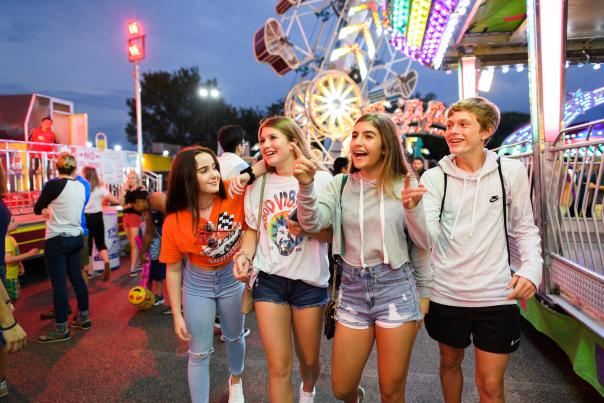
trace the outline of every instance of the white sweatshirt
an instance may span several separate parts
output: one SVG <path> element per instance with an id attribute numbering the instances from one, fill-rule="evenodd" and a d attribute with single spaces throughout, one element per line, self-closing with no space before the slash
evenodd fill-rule
<path id="1" fill-rule="evenodd" d="M 426 171 L 420 180 L 428 190 L 423 199 L 426 218 L 433 246 L 432 257 L 434 272 L 434 283 L 431 300 L 441 304 L 456 306 L 476 307 L 512 304 L 516 302 L 505 298 L 512 290 L 505 288 L 511 278 L 503 219 L 502 189 L 498 171 L 496 154 L 485 149 L 486 160 L 479 172 L 469 173 L 461 170 L 455 164 L 453 155 L 446 156 L 439 162 L 440 166 Z M 516 160 L 501 158 L 501 163 L 507 202 L 508 230 L 516 238 L 522 266 L 514 274 L 524 277 L 539 287 L 542 274 L 541 240 L 535 223 L 531 205 L 527 172 L 523 164 Z M 444 173 L 447 173 L 447 189 L 441 222 L 439 218 L 444 187 Z"/>

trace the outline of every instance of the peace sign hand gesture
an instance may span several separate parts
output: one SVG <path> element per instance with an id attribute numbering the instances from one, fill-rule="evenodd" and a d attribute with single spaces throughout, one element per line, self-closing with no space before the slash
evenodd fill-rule
<path id="1" fill-rule="evenodd" d="M 401 192 L 401 196 L 404 208 L 409 209 L 415 208 L 422 198 L 424 193 L 428 192 L 422 183 L 416 187 L 412 187 L 411 182 L 411 174 L 407 174 L 404 181 L 404 187 Z"/>
<path id="2" fill-rule="evenodd" d="M 313 182 L 315 174 L 317 170 L 317 166 L 315 162 L 305 157 L 300 149 L 296 143 L 290 143 L 290 148 L 293 152 L 295 156 L 294 167 L 294 175 L 300 184 L 307 185 Z"/>

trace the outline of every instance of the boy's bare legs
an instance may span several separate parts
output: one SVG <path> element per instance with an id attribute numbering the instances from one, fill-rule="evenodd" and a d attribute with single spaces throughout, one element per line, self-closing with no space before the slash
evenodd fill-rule
<path id="1" fill-rule="evenodd" d="M 461 402 L 463 383 L 463 375 L 461 367 L 464 356 L 464 349 L 451 347 L 443 343 L 439 343 L 440 357 L 440 379 L 445 403 L 457 403 Z M 478 359 L 477 361 L 477 369 L 478 367 Z"/>
<path id="2" fill-rule="evenodd" d="M 509 359 L 509 354 L 500 354 L 487 352 L 476 347 L 475 349 L 476 363 L 475 367 L 476 383 L 480 397 L 480 402 L 485 403 L 504 403 L 504 376 Z"/>

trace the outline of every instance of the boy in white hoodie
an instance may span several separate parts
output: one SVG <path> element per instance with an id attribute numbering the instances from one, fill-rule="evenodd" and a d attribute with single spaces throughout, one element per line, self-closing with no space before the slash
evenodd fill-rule
<path id="1" fill-rule="evenodd" d="M 486 99 L 477 97 L 460 100 L 447 110 L 447 130 L 445 135 L 451 154 L 440 161 L 439 166 L 426 171 L 421 179 L 425 194 L 423 198 L 426 218 L 433 247 L 432 254 L 434 281 L 429 312 L 425 319 L 427 331 L 432 338 L 439 342 L 440 356 L 440 376 L 445 402 L 460 402 L 463 384 L 461 367 L 465 348 L 474 342 L 476 359 L 476 380 L 481 402 L 504 402 L 503 381 L 510 353 L 518 348 L 520 337 L 518 310 L 515 301 L 533 297 L 541 280 L 542 264 L 539 230 L 534 224 L 527 173 L 521 161 L 500 158 L 483 147 L 498 127 L 500 119 L 499 109 Z M 507 229 L 512 230 L 518 246 L 521 264 L 513 275 L 510 270 Z"/>

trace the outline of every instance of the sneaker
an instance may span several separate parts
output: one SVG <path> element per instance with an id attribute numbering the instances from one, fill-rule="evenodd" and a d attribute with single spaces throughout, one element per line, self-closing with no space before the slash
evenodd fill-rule
<path id="1" fill-rule="evenodd" d="M 109 262 L 108 262 L 104 264 L 103 278 L 102 279 L 103 281 L 107 281 L 110 279 L 111 273 L 111 268 Z"/>
<path id="2" fill-rule="evenodd" d="M 80 316 L 76 316 L 72 321 L 70 324 L 71 327 L 76 328 L 80 328 L 86 330 L 90 330 L 92 326 L 91 321 L 88 319 L 84 321 Z"/>
<path id="3" fill-rule="evenodd" d="M 48 320 L 53 319 L 55 318 L 54 314 L 54 310 L 50 310 L 50 311 L 40 314 L 40 319 L 43 320 Z M 72 314 L 72 312 L 71 308 L 69 308 L 68 313 L 68 315 Z"/>
<path id="4" fill-rule="evenodd" d="M 303 382 L 301 382 L 299 389 L 299 403 L 313 403 L 316 395 L 316 388 L 313 387 L 313 391 L 311 392 L 305 392 L 303 389 Z"/>
<path id="5" fill-rule="evenodd" d="M 155 301 L 154 306 L 158 306 L 164 304 L 165 301 L 162 295 L 155 295 Z"/>
<path id="6" fill-rule="evenodd" d="M 240 383 L 232 384 L 231 381 L 231 377 L 229 377 L 228 385 L 229 393 L 228 403 L 244 403 L 245 401 L 243 393 L 242 383 L 241 378 L 239 382 Z"/>
<path id="7" fill-rule="evenodd" d="M 250 335 L 251 331 L 249 328 L 245 328 L 242 335 L 245 338 Z M 226 342 L 226 339 L 224 335 L 221 335 L 220 337 L 220 341 L 222 342 Z"/>
<path id="8" fill-rule="evenodd" d="M 170 307 L 168 307 L 162 311 L 161 314 L 164 315 L 172 315 L 172 312 Z"/>
<path id="9" fill-rule="evenodd" d="M 41 343 L 50 343 L 67 341 L 67 340 L 71 339 L 70 332 L 67 328 L 64 332 L 57 331 L 59 330 L 55 328 L 50 332 L 46 335 L 43 335 L 38 338 L 38 342 Z"/>
<path id="10" fill-rule="evenodd" d="M 358 386 L 357 391 L 358 389 L 358 394 L 357 403 L 361 403 L 364 399 L 365 393 L 364 388 L 360 386 Z"/>
<path id="11" fill-rule="evenodd" d="M 90 273 L 88 273 L 88 279 L 93 279 L 100 276 L 101 274 L 99 272 L 93 271 Z"/>
<path id="12" fill-rule="evenodd" d="M 0 382 L 0 397 L 3 397 L 8 395 L 8 389 L 6 380 L 5 379 Z"/>
<path id="13" fill-rule="evenodd" d="M 131 269 L 130 272 L 129 276 L 132 278 L 137 276 L 138 274 L 137 270 L 135 269 Z"/>

